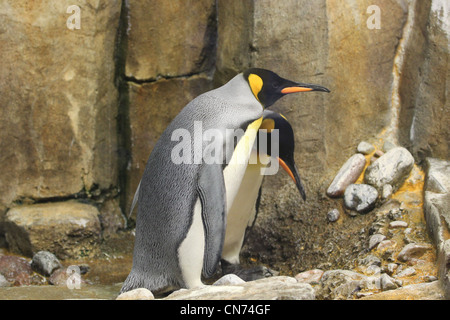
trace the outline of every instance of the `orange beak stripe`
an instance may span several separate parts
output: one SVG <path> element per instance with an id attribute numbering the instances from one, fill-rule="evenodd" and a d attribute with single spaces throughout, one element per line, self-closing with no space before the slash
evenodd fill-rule
<path id="1" fill-rule="evenodd" d="M 300 87 L 288 87 L 281 90 L 281 93 L 286 94 L 300 92 L 304 92 L 313 91 L 313 89 L 312 88 Z"/>
<path id="2" fill-rule="evenodd" d="M 295 184 L 296 182 L 295 178 L 292 172 L 286 164 L 282 159 L 278 157 L 279 158 L 277 158 L 279 162 L 283 169 L 287 172 L 294 182 Z"/>

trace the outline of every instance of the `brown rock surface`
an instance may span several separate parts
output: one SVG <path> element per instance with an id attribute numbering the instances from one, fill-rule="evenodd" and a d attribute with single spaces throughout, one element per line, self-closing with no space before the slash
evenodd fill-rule
<path id="1" fill-rule="evenodd" d="M 450 123 L 450 107 L 449 103 L 450 81 L 450 49 L 448 44 L 450 40 L 449 9 L 445 0 L 431 0 L 427 1 L 416 1 L 415 23 L 411 31 L 410 45 L 406 52 L 404 69 L 402 73 L 400 92 L 402 101 L 400 132 L 401 143 L 409 147 L 416 159 L 423 161 L 427 157 L 433 157 L 445 159 L 450 158 L 450 131 L 448 123 Z"/>
<path id="2" fill-rule="evenodd" d="M 116 136 L 117 92 L 113 84 L 114 68 L 113 56 L 115 35 L 120 11 L 120 1 L 96 1 L 94 5 L 87 1 L 78 1 L 81 11 L 81 29 L 69 30 L 65 22 L 71 15 L 66 13 L 71 1 L 7 1 L 0 3 L 0 53 L 2 64 L 0 71 L 0 150 L 0 162 L 2 177 L 0 184 L 0 212 L 16 199 L 58 197 L 74 194 L 95 187 L 106 188 L 116 183 Z"/>
<path id="3" fill-rule="evenodd" d="M 98 216 L 100 212 L 93 206 L 73 201 L 66 202 L 29 205 L 17 207 L 10 209 L 6 215 L 5 224 L 6 238 L 11 251 L 23 254 L 30 257 L 35 253 L 42 250 L 49 251 L 61 259 L 71 258 L 88 257 L 98 254 L 100 239 L 100 224 Z"/>
<path id="4" fill-rule="evenodd" d="M 210 0 L 169 1 L 147 0 L 143 1 L 131 0 L 128 5 L 129 19 L 128 51 L 126 63 L 126 76 L 141 80 L 157 78 L 159 76 L 177 76 L 198 73 L 211 66 L 212 59 L 212 51 L 215 46 L 214 41 L 214 19 L 210 19 L 215 12 L 214 1 Z"/>

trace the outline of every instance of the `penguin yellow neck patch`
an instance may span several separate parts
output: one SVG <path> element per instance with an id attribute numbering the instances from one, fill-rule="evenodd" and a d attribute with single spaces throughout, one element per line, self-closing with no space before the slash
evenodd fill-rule
<path id="1" fill-rule="evenodd" d="M 236 146 L 231 159 L 228 165 L 230 168 L 235 166 L 240 167 L 243 165 L 247 165 L 250 154 L 253 146 L 256 139 L 258 130 L 260 127 L 263 120 L 263 116 L 249 124 L 245 132 L 243 137 L 241 138 Z"/>
<path id="2" fill-rule="evenodd" d="M 267 130 L 268 133 L 272 133 L 271 132 L 275 127 L 275 123 L 273 119 L 264 119 L 259 129 L 263 129 Z"/>
<path id="3" fill-rule="evenodd" d="M 259 102 L 259 100 L 258 95 L 261 90 L 263 86 L 263 80 L 258 75 L 254 74 L 250 74 L 248 77 L 249 84 L 254 95 Z"/>

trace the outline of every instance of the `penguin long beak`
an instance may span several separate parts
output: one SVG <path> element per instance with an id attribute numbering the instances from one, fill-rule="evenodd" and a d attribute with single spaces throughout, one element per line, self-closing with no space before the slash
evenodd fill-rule
<path id="1" fill-rule="evenodd" d="M 290 86 L 283 89 L 281 91 L 282 94 L 287 94 L 301 92 L 318 91 L 330 93 L 330 90 L 322 86 L 313 84 L 300 83 L 296 83 L 294 86 Z"/>
<path id="2" fill-rule="evenodd" d="M 306 201 L 306 194 L 301 180 L 294 162 L 292 161 L 283 161 L 281 158 L 277 157 L 278 160 L 283 169 L 287 172 L 296 185 L 300 193 L 303 200 Z"/>

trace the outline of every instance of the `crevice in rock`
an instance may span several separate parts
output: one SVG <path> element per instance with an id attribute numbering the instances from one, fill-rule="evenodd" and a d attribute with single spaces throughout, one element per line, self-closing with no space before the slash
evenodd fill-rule
<path id="1" fill-rule="evenodd" d="M 107 199 L 114 198 L 118 193 L 117 188 L 113 186 L 107 189 L 99 189 L 95 184 L 89 191 L 84 189 L 77 193 L 62 196 L 44 197 L 37 198 L 29 197 L 22 197 L 17 199 L 13 202 L 14 206 L 21 205 L 26 205 L 48 203 L 52 203 L 63 202 L 72 200 L 76 200 L 79 202 L 91 204 L 95 205 L 103 202 Z"/>
<path id="2" fill-rule="evenodd" d="M 207 27 L 204 36 L 204 42 L 202 51 L 201 51 L 199 59 L 196 62 L 197 67 L 204 72 L 208 72 L 212 75 L 216 61 L 216 55 L 218 43 L 218 17 L 217 12 L 218 8 L 217 5 L 217 1 L 215 1 L 211 13 L 208 18 L 207 23 Z"/>
<path id="3" fill-rule="evenodd" d="M 388 140 L 395 144 L 398 144 L 399 136 L 399 120 L 402 104 L 400 91 L 402 72 L 405 64 L 404 59 L 409 40 L 414 26 L 415 18 L 416 0 L 408 0 L 408 9 L 407 18 L 403 27 L 402 34 L 397 47 L 393 65 L 392 76 L 393 76 L 392 81 L 391 95 L 389 103 L 390 107 L 389 122 L 383 136 L 384 140 Z"/>
<path id="4" fill-rule="evenodd" d="M 128 81 L 125 76 L 126 59 L 128 42 L 129 20 L 129 13 L 128 0 L 123 0 L 122 4 L 119 24 L 116 36 L 116 43 L 114 55 L 115 61 L 115 84 L 118 90 L 118 111 L 117 122 L 118 148 L 117 152 L 118 158 L 118 180 L 119 204 L 123 211 L 126 202 L 126 189 L 128 176 L 127 173 L 127 168 L 131 159 L 131 132 L 129 114 L 129 96 Z"/>
<path id="5" fill-rule="evenodd" d="M 156 77 L 154 77 L 146 79 L 138 79 L 132 76 L 128 76 L 124 75 L 123 77 L 123 81 L 128 82 L 130 82 L 136 84 L 140 84 L 153 83 L 162 80 L 183 79 L 187 79 L 194 76 L 198 76 L 204 74 L 203 70 L 200 72 L 196 72 L 180 75 L 170 76 L 172 75 L 159 75 Z"/>

